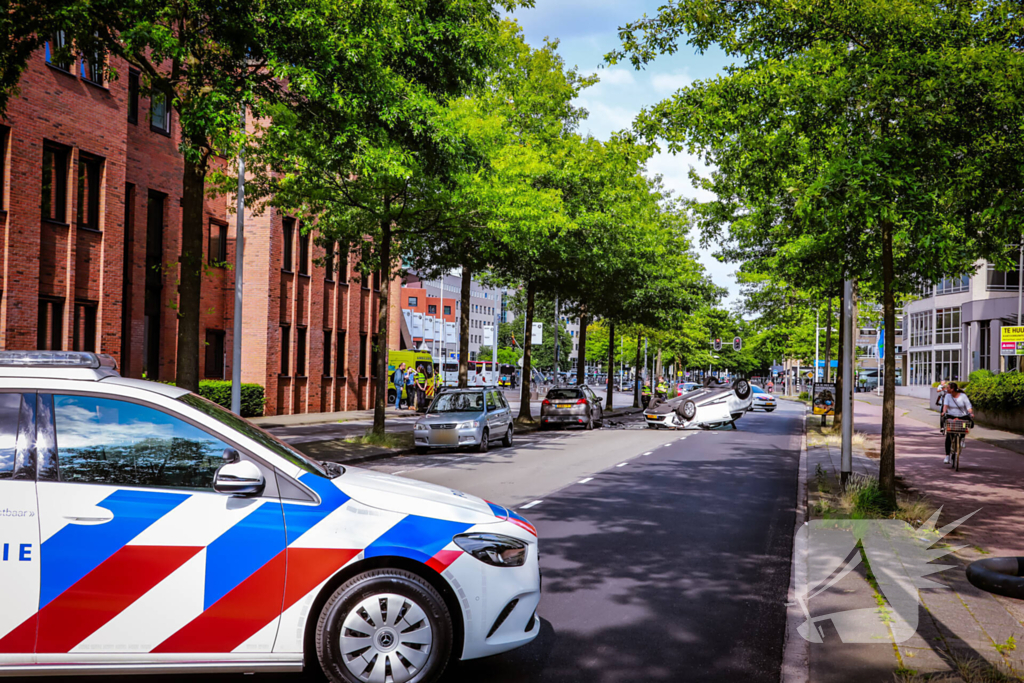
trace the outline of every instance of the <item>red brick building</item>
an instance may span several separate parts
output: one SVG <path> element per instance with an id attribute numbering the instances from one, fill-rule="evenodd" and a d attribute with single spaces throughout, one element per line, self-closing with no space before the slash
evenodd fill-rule
<path id="1" fill-rule="evenodd" d="M 83 58 L 55 65 L 46 47 L 32 57 L 0 127 L 0 222 L 4 237 L 0 278 L 0 349 L 89 349 L 115 356 L 125 376 L 173 381 L 177 343 L 176 294 L 181 228 L 182 165 L 176 116 L 159 97 L 142 97 L 138 91 L 138 76 L 124 64 L 116 64 L 120 79 L 105 83 Z M 243 380 L 266 386 L 267 414 L 355 409 L 372 406 L 371 369 L 379 289 L 353 281 L 351 262 L 334 277 L 313 262 L 324 253 L 291 217 L 269 209 L 265 215 L 246 215 Z M 228 210 L 234 197 L 206 199 L 204 244 L 207 265 L 202 283 L 200 377 L 230 379 L 234 280 L 235 220 Z M 400 316 L 397 301 L 392 312 L 392 348 L 397 348 Z M 397 281 L 390 284 L 396 300 L 401 289 Z"/>

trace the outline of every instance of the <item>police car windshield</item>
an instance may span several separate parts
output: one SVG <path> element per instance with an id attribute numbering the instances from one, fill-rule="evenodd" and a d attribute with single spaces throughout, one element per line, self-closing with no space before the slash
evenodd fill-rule
<path id="1" fill-rule="evenodd" d="M 428 410 L 428 413 L 465 412 L 478 412 L 483 410 L 484 400 L 483 391 L 461 391 L 457 392 L 446 392 L 438 396 Z"/>
<path id="2" fill-rule="evenodd" d="M 191 393 L 180 397 L 178 400 L 200 411 L 262 445 L 281 457 L 306 471 L 330 478 L 332 477 L 325 468 L 315 461 L 308 458 L 290 446 L 269 433 L 259 428 L 213 402 Z"/>

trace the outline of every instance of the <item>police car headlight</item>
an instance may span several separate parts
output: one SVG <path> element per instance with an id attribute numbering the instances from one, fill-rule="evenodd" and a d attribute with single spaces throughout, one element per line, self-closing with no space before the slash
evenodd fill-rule
<path id="1" fill-rule="evenodd" d="M 417 423 L 414 427 L 415 431 L 429 431 L 429 427 L 425 424 L 421 423 Z"/>
<path id="2" fill-rule="evenodd" d="M 498 567 L 518 567 L 524 565 L 527 557 L 527 544 L 517 539 L 499 534 L 480 533 L 458 535 L 453 540 L 460 548 L 477 559 L 487 564 Z"/>
<path id="3" fill-rule="evenodd" d="M 457 429 L 466 429 L 475 428 L 479 426 L 479 422 L 474 420 L 475 421 L 467 421 L 459 424 Z"/>

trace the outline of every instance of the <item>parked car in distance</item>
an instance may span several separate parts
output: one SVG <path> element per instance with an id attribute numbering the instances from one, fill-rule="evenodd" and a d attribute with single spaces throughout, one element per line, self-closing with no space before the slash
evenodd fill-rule
<path id="1" fill-rule="evenodd" d="M 418 451 L 423 452 L 433 448 L 473 447 L 479 452 L 487 452 L 490 441 L 501 440 L 505 447 L 513 446 L 514 430 L 511 410 L 502 392 L 494 388 L 470 388 L 444 391 L 436 396 L 423 416 L 414 425 L 414 444 Z"/>
<path id="2" fill-rule="evenodd" d="M 541 407 L 541 429 L 557 425 L 576 426 L 581 426 L 588 430 L 598 427 L 603 426 L 603 409 L 600 399 L 589 386 L 574 386 L 549 389 Z"/>
<path id="3" fill-rule="evenodd" d="M 751 411 L 761 409 L 767 412 L 771 412 L 775 410 L 777 406 L 776 399 L 773 395 L 769 393 L 760 387 L 751 384 L 752 396 L 752 400 L 750 408 Z"/>

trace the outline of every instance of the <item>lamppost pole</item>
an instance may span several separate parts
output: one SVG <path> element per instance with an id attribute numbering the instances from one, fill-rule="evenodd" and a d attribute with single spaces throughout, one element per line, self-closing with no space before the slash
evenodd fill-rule
<path id="1" fill-rule="evenodd" d="M 243 299 L 244 230 L 245 163 L 242 145 L 238 153 L 238 181 L 236 203 L 236 246 L 234 275 L 235 281 L 235 291 L 232 346 L 232 379 L 230 401 L 231 411 L 240 416 L 241 410 L 241 366 Z M 241 131 L 245 135 L 245 106 L 243 102 L 240 115 Z"/>

